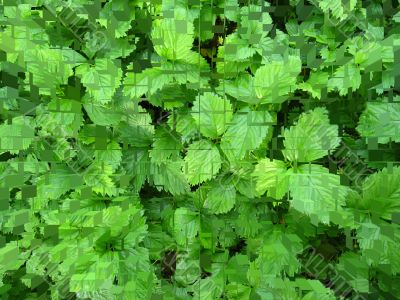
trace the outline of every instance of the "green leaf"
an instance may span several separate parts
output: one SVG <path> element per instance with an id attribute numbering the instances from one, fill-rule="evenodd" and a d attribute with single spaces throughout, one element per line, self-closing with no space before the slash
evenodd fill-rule
<path id="1" fill-rule="evenodd" d="M 268 195 L 277 199 L 281 199 L 288 191 L 289 185 L 289 175 L 287 172 L 287 168 L 285 163 L 281 161 L 277 160 L 271 160 L 267 158 L 259 161 L 254 170 L 253 175 L 257 178 L 256 185 L 256 189 L 257 193 L 261 195 L 268 191 Z"/>
<path id="2" fill-rule="evenodd" d="M 257 99 L 254 87 L 254 78 L 249 74 L 244 74 L 239 76 L 235 73 L 233 77 L 237 77 L 232 80 L 225 80 L 221 90 L 219 92 L 233 97 L 240 101 L 247 102 L 245 103 L 256 104 L 260 101 Z M 225 69 L 224 74 L 228 73 Z M 246 65 L 243 70 L 248 66 Z"/>
<path id="3" fill-rule="evenodd" d="M 396 213 L 400 213 L 400 167 L 397 166 L 389 169 L 385 168 L 378 172 L 368 176 L 362 185 L 362 197 L 356 205 L 357 208 L 367 210 L 372 214 L 374 214 L 389 221 L 393 218 Z"/>
<path id="4" fill-rule="evenodd" d="M 69 191 L 69 190 L 74 189 L 82 185 L 83 183 L 82 177 L 71 169 L 67 167 L 61 167 L 57 168 L 53 168 L 51 172 L 47 174 L 40 176 L 36 184 L 37 186 L 37 198 L 54 199 L 58 199 L 62 195 Z"/>
<path id="5" fill-rule="evenodd" d="M 3 278 L 5 273 L 8 271 L 16 271 L 21 268 L 21 266 L 25 264 L 27 257 L 27 253 L 29 256 L 30 251 L 24 254 L 20 247 L 19 243 L 16 241 L 11 241 L 4 244 L 0 249 L 0 276 L 2 288 L 4 285 Z M 9 274 L 12 272 L 8 272 Z"/>
<path id="6" fill-rule="evenodd" d="M 192 211 L 185 207 L 180 207 L 175 210 L 174 217 L 174 235 L 176 240 L 179 245 L 185 245 L 193 239 L 197 234 L 199 230 L 200 225 L 200 221 L 198 213 Z"/>
<path id="7" fill-rule="evenodd" d="M 162 162 L 158 164 L 152 164 L 151 172 L 155 187 L 160 191 L 165 190 L 163 191 L 169 192 L 174 195 L 179 195 L 187 193 L 190 191 L 190 188 L 186 178 L 182 170 L 184 165 L 183 160 L 181 159 L 176 159 Z"/>
<path id="8" fill-rule="evenodd" d="M 152 124 L 152 120 L 150 114 L 144 109 L 140 106 L 135 107 L 125 106 L 125 111 L 128 115 L 127 120 L 120 123 L 116 129 L 120 136 L 121 141 L 122 141 L 137 147 L 146 147 L 152 143 L 154 131 L 154 127 Z"/>
<path id="9" fill-rule="evenodd" d="M 372 140 L 376 139 L 378 143 L 385 144 L 391 141 L 396 142 L 400 142 L 400 123 L 398 122 L 400 119 L 400 103 L 373 102 L 369 102 L 360 117 L 358 127 L 357 125 L 357 130 L 362 136 Z"/>
<path id="10" fill-rule="evenodd" d="M 173 279 L 179 284 L 183 286 L 188 286 L 192 284 L 199 278 L 201 274 L 201 270 L 200 263 L 198 255 L 194 257 L 193 256 L 185 252 L 181 253 L 178 253 L 177 257 L 175 273 Z M 193 248 L 198 248 L 197 246 Z M 185 291 L 185 296 L 187 295 Z"/>
<path id="11" fill-rule="evenodd" d="M 12 262 L 18 259 L 19 253 L 19 249 L 17 244 L 15 241 L 11 241 L 5 245 L 0 249 L 0 261 L 2 268 L 2 269 L 8 265 Z"/>
<path id="12" fill-rule="evenodd" d="M 149 158 L 147 149 L 143 149 L 137 148 L 139 149 L 135 149 L 123 150 L 122 165 L 126 173 L 126 177 L 131 181 L 132 179 L 132 184 L 133 190 L 138 192 L 141 188 L 151 173 L 151 168 L 150 170 L 151 163 Z"/>
<path id="13" fill-rule="evenodd" d="M 215 214 L 227 213 L 229 211 L 234 207 L 236 198 L 236 191 L 234 185 L 225 181 L 221 180 L 222 181 L 216 181 L 209 192 L 207 193 L 207 197 L 203 206 Z"/>
<path id="14" fill-rule="evenodd" d="M 205 41 L 213 38 L 214 34 L 212 31 L 212 27 L 214 24 L 216 20 L 217 16 L 213 10 L 210 6 L 202 6 L 199 13 L 199 17 L 194 20 L 194 31 L 196 35 L 196 36 L 200 37 L 200 41 Z"/>
<path id="15" fill-rule="evenodd" d="M 98 1 L 76 0 L 7 0 L 0 8 L 0 299 L 47 299 L 140 300 L 144 299 L 221 300 L 329 300 L 348 298 L 400 299 L 400 118 L 399 75 L 400 15 L 397 1 L 319 0 L 261 1 L 223 0 Z"/>
<path id="16" fill-rule="evenodd" d="M 191 50 L 194 38 L 193 36 L 194 32 L 193 23 L 188 20 L 188 13 L 184 8 L 176 7 L 173 11 L 174 15 L 173 18 L 164 16 L 161 20 L 155 20 L 153 23 L 153 28 L 151 36 L 155 51 L 161 56 L 170 60 L 176 60 L 185 59 L 188 54 Z"/>
<path id="17" fill-rule="evenodd" d="M 236 22 L 238 22 L 238 19 L 240 15 L 240 8 L 237 0 L 227 0 L 223 2 L 225 7 L 226 8 L 224 13 L 228 20 Z"/>
<path id="18" fill-rule="evenodd" d="M 400 23 L 400 12 L 397 12 L 397 13 L 393 15 L 393 19 L 396 23 Z"/>
<path id="19" fill-rule="evenodd" d="M 246 238 L 253 238 L 257 237 L 263 227 L 262 223 L 261 225 L 259 214 L 263 212 L 259 210 L 260 207 L 251 204 L 253 203 L 243 196 L 238 196 L 237 199 L 236 209 L 235 209 L 238 214 L 234 221 L 235 225 L 235 230 L 238 236 Z M 247 217 L 251 214 L 252 218 Z"/>
<path id="20" fill-rule="evenodd" d="M 168 84 L 154 94 L 149 97 L 149 100 L 153 105 L 161 107 L 166 110 L 173 110 L 174 108 L 178 108 L 183 107 L 193 100 L 197 94 L 196 90 L 189 89 L 184 85 L 172 84 Z"/>
<path id="21" fill-rule="evenodd" d="M 307 292 L 304 297 L 300 298 L 303 300 L 336 300 L 337 298 L 335 297 L 334 290 L 324 286 L 322 282 L 318 280 L 305 279 L 301 278 L 296 278 L 295 284 L 299 290 L 300 289 L 306 291 L 310 290 L 310 292 Z"/>
<path id="22" fill-rule="evenodd" d="M 344 96 L 348 94 L 349 90 L 356 91 L 360 86 L 361 82 L 361 78 L 360 69 L 353 63 L 351 62 L 339 67 L 335 72 L 333 76 L 328 80 L 327 86 L 329 91 L 333 91 L 337 90 L 340 96 Z"/>
<path id="23" fill-rule="evenodd" d="M 174 84 L 186 84 L 187 82 L 192 83 L 196 86 L 200 85 L 200 87 L 207 85 L 207 80 L 198 73 L 203 71 L 205 72 L 210 70 L 205 59 L 195 52 L 191 51 L 185 55 L 185 62 L 179 61 L 173 61 L 161 60 L 159 66 L 145 69 L 139 73 L 135 72 L 128 72 L 124 80 L 123 94 L 131 98 L 140 98 L 144 93 L 149 97 L 160 90 L 169 83 Z"/>
<path id="24" fill-rule="evenodd" d="M 83 121 L 83 114 L 81 108 L 81 104 L 77 101 L 66 99 L 57 99 L 49 102 L 46 108 L 41 110 L 37 110 L 36 126 L 41 127 L 40 132 L 46 135 L 52 135 L 60 137 L 74 136 L 77 135 L 79 130 L 82 125 Z"/>
<path id="25" fill-rule="evenodd" d="M 179 84 L 187 84 L 187 87 L 190 88 L 199 89 L 204 87 L 208 87 L 208 81 L 207 77 L 201 76 L 203 71 L 206 73 L 210 71 L 209 66 L 207 62 L 200 54 L 196 52 L 190 51 L 186 56 L 184 61 L 173 61 L 161 60 L 161 71 L 167 75 L 163 75 L 169 77 L 170 81 L 175 82 Z"/>
<path id="26" fill-rule="evenodd" d="M 231 162 L 243 159 L 249 151 L 258 149 L 264 139 L 274 123 L 273 117 L 266 111 L 251 111 L 248 107 L 236 112 L 234 116 L 231 124 L 229 124 L 227 130 L 221 140 L 221 148 L 224 153 Z"/>
<path id="27" fill-rule="evenodd" d="M 123 288 L 123 299 L 130 300 L 143 299 L 147 299 L 151 298 L 154 284 L 154 276 L 153 271 L 148 270 L 144 271 L 135 272 L 136 275 L 134 279 L 127 282 Z"/>
<path id="28" fill-rule="evenodd" d="M 149 68 L 139 73 L 133 72 L 128 72 L 124 80 L 124 84 L 123 89 L 124 95 L 133 98 L 140 98 L 145 93 L 148 97 L 164 87 L 163 86 L 172 81 L 172 76 L 164 73 L 162 69 L 158 67 Z"/>
<path id="29" fill-rule="evenodd" d="M 392 276 L 395 274 L 400 272 L 400 229 L 398 224 L 391 224 L 382 221 L 372 222 L 368 219 L 361 223 L 357 231 L 357 238 L 361 252 L 361 255 L 370 266 L 376 267 L 387 276 Z"/>
<path id="30" fill-rule="evenodd" d="M 241 38 L 238 33 L 233 33 L 226 37 L 224 41 L 223 50 L 219 53 L 224 55 L 219 56 L 224 59 L 224 63 L 227 62 L 242 62 L 247 60 L 251 58 L 256 52 L 256 50 L 250 46 L 247 40 Z"/>
<path id="31" fill-rule="evenodd" d="M 170 159 L 175 160 L 180 157 L 180 152 L 183 148 L 179 138 L 168 126 L 163 126 L 156 129 L 152 146 L 152 148 L 149 152 L 150 157 L 153 162 L 158 163 L 165 162 Z"/>
<path id="32" fill-rule="evenodd" d="M 330 125 L 327 110 L 324 108 L 317 108 L 312 111 L 302 114 L 295 125 L 284 131 L 284 145 L 285 149 L 282 151 L 287 160 L 301 162 L 310 162 L 327 155 L 329 150 L 335 149 L 340 143 L 340 139 L 338 135 L 338 125 Z"/>
<path id="33" fill-rule="evenodd" d="M 198 280 L 194 285 L 194 298 L 200 300 L 215 299 L 219 299 L 224 290 L 225 281 L 224 274 L 223 270 L 215 270 L 211 276 L 203 279 Z"/>
<path id="34" fill-rule="evenodd" d="M 333 17 L 338 18 L 336 19 L 342 20 L 346 19 L 349 15 L 355 8 L 357 4 L 357 0 L 344 1 L 342 0 L 323 0 L 321 1 L 317 1 L 318 5 L 324 13 L 329 13 L 333 15 Z"/>
<path id="35" fill-rule="evenodd" d="M 122 71 L 118 62 L 119 61 L 104 58 L 100 58 L 95 60 L 95 62 L 93 66 L 86 64 L 79 66 L 76 70 L 76 75 L 80 76 L 83 84 L 87 89 L 90 96 L 94 98 L 93 101 L 97 103 L 104 104 L 110 102 L 116 90 L 121 84 L 122 75 Z"/>
<path id="36" fill-rule="evenodd" d="M 225 287 L 225 291 L 228 299 L 231 300 L 246 300 L 250 299 L 250 296 L 252 289 L 248 286 L 234 282 L 231 283 L 230 283 Z"/>
<path id="37" fill-rule="evenodd" d="M 240 24 L 241 30 L 239 34 L 241 38 L 245 39 L 248 44 L 254 44 L 260 41 L 261 38 L 266 37 L 269 31 L 265 25 L 272 24 L 272 19 L 267 11 L 263 11 L 262 7 L 258 5 L 252 4 L 248 4 L 250 5 L 241 8 L 241 13 Z M 272 25 L 268 28 L 272 29 Z"/>
<path id="38" fill-rule="evenodd" d="M 350 252 L 344 253 L 339 259 L 339 263 L 335 266 L 340 276 L 359 293 L 369 293 L 369 267 L 367 263 L 358 254 Z"/>
<path id="39" fill-rule="evenodd" d="M 87 185 L 91 187 L 93 191 L 101 195 L 105 195 L 112 196 L 117 195 L 117 189 L 114 182 L 112 178 L 113 172 L 112 166 L 94 161 L 88 168 L 85 172 L 84 176 L 84 180 Z"/>
<path id="40" fill-rule="evenodd" d="M 85 62 L 85 58 L 75 51 L 69 48 L 55 49 L 49 48 L 42 46 L 35 45 L 26 49 L 24 56 L 27 71 L 33 74 L 33 83 L 39 87 L 42 94 L 51 95 L 50 91 L 60 84 L 66 84 L 69 77 L 73 75 L 73 67 Z"/>
<path id="41" fill-rule="evenodd" d="M 34 130 L 29 123 L 27 125 L 24 121 L 24 119 L 14 119 L 12 124 L 8 124 L 4 123 L 0 125 L 0 154 L 4 153 L 8 151 L 13 154 L 17 153 L 21 150 L 26 150 L 31 144 L 34 138 Z"/>
<path id="42" fill-rule="evenodd" d="M 150 259 L 161 259 L 165 251 L 171 250 L 175 245 L 175 240 L 167 233 L 163 229 L 160 224 L 149 224 L 149 231 L 144 240 L 144 245 L 149 251 Z"/>
<path id="43" fill-rule="evenodd" d="M 261 245 L 260 253 L 254 263 L 261 273 L 262 278 L 266 280 L 274 278 L 282 272 L 292 277 L 299 269 L 301 265 L 296 256 L 301 252 L 303 248 L 301 240 L 297 235 L 293 234 L 284 233 L 280 230 L 274 230 L 268 234 Z"/>
<path id="44" fill-rule="evenodd" d="M 90 119 L 94 124 L 102 126 L 108 126 L 113 124 L 117 124 L 121 121 L 122 117 L 122 113 L 119 111 L 115 111 L 115 108 L 113 106 L 103 105 L 96 103 L 91 100 L 85 99 L 83 106 Z"/>
<path id="45" fill-rule="evenodd" d="M 328 224 L 331 218 L 342 212 L 348 190 L 347 187 L 340 185 L 340 176 L 329 173 L 329 170 L 321 166 L 311 164 L 298 167 L 296 171 L 290 170 L 289 188 L 291 199 L 292 197 L 291 204 L 293 208 L 311 217 L 312 220 L 316 220 Z"/>
<path id="46" fill-rule="evenodd" d="M 216 176 L 219 171 L 221 167 L 221 159 L 220 154 L 218 149 L 215 145 L 210 142 L 206 140 L 200 140 L 189 145 L 185 159 L 185 173 L 189 183 L 192 185 L 195 185 L 211 179 Z"/>
<path id="47" fill-rule="evenodd" d="M 47 162 L 43 161 L 39 161 L 36 156 L 32 154 L 28 154 L 26 157 L 25 161 L 23 162 L 24 166 L 24 172 L 33 174 L 38 175 L 40 175 L 49 171 L 49 166 Z M 17 159 L 15 160 L 9 160 L 9 163 L 15 172 L 18 172 L 18 168 L 19 168 L 20 163 Z"/>
<path id="48" fill-rule="evenodd" d="M 235 254 L 237 255 L 231 257 L 227 265 L 226 272 L 228 280 L 231 282 L 243 283 L 243 284 L 247 283 L 247 279 L 246 274 L 250 264 L 249 260 L 247 256 L 242 254 Z"/>
<path id="49" fill-rule="evenodd" d="M 109 29 L 117 39 L 126 36 L 127 32 L 130 28 L 131 23 L 135 18 L 135 9 L 134 2 L 126 2 L 118 0 L 106 3 L 100 12 L 100 17 L 97 21 L 102 25 L 108 29 Z M 120 12 L 124 12 L 123 16 L 118 13 Z"/>
<path id="50" fill-rule="evenodd" d="M 216 66 L 217 72 L 224 75 L 224 78 L 237 78 L 239 81 L 241 77 L 246 75 L 246 73 L 238 77 L 238 75 L 251 65 L 250 59 L 240 60 L 235 60 L 236 53 L 234 52 L 238 46 L 234 44 L 229 44 L 229 40 L 227 45 L 226 41 L 225 44 L 218 47 L 218 50 Z M 252 48 L 245 47 L 241 50 L 240 55 L 248 57 L 254 55 Z"/>
<path id="51" fill-rule="evenodd" d="M 101 150 L 97 150 L 97 148 L 94 152 L 94 156 L 96 160 L 109 165 L 111 166 L 114 172 L 116 171 L 120 164 L 122 159 L 122 154 L 120 145 L 116 142 L 115 141 L 111 141 L 111 142 L 107 144 L 107 149 Z"/>
<path id="52" fill-rule="evenodd" d="M 319 99 L 321 99 L 321 95 L 322 91 L 327 88 L 326 87 L 328 82 L 329 74 L 326 72 L 320 71 L 316 71 L 318 72 L 312 72 L 308 80 L 305 82 L 298 84 L 298 88 L 311 94 L 312 97 Z"/>
<path id="53" fill-rule="evenodd" d="M 252 176 L 253 170 L 254 172 L 254 167 L 252 163 L 245 161 L 241 161 L 240 163 L 231 165 L 232 171 L 232 178 L 234 182 L 237 191 L 248 198 L 255 198 L 259 195 L 256 190 L 256 177 Z"/>
<path id="54" fill-rule="evenodd" d="M 205 137 L 212 138 L 217 138 L 225 132 L 227 125 L 231 122 L 233 113 L 231 104 L 230 104 L 229 100 L 220 97 L 212 93 L 208 92 L 201 95 L 199 95 L 194 102 L 191 110 L 191 114 L 196 123 L 199 128 L 199 130 Z"/>
<path id="55" fill-rule="evenodd" d="M 296 88 L 297 75 L 301 72 L 301 59 L 297 56 L 289 56 L 284 60 L 274 60 L 256 70 L 254 77 L 254 85 L 257 98 L 259 103 L 282 103 L 288 98 L 289 94 L 294 92 Z"/>
<path id="56" fill-rule="evenodd" d="M 196 126 L 196 123 L 194 119 L 191 115 L 186 109 L 181 109 L 183 110 L 179 110 L 175 115 L 175 113 L 170 115 L 167 122 L 170 127 L 175 129 L 176 131 L 177 132 L 181 134 L 182 136 L 181 135 L 182 142 L 187 142 L 193 139 L 200 134 L 198 126 Z"/>

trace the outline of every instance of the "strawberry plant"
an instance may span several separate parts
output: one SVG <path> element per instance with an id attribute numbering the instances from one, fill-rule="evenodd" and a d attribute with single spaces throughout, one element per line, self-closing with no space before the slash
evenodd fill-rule
<path id="1" fill-rule="evenodd" d="M 400 87 L 399 82 L 400 6 L 398 1 L 354 0 L 265 1 L 257 0 L 162 0 L 158 1 L 82 0 L 5 0 L 0 2 L 1 21 L 0 36 L 0 299 L 92 299 L 96 300 L 189 299 L 263 299 L 317 300 L 324 299 L 400 299 Z"/>

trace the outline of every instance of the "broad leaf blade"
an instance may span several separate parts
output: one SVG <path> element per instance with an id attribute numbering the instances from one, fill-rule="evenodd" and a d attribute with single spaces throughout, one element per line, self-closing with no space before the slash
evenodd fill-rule
<path id="1" fill-rule="evenodd" d="M 340 185 L 340 176 L 329 173 L 328 169 L 318 165 L 310 165 L 304 165 L 299 167 L 295 173 L 292 169 L 291 171 L 289 185 L 292 206 L 297 210 L 309 216 L 313 219 L 325 223 L 329 223 L 331 215 L 340 213 L 345 203 L 345 199 L 348 191 L 347 187 Z"/>
<path id="2" fill-rule="evenodd" d="M 199 184 L 212 178 L 216 176 L 219 171 L 221 167 L 221 159 L 219 151 L 215 145 L 208 141 L 204 140 L 200 140 L 189 145 L 185 159 L 185 172 L 189 183 L 193 185 Z"/>
<path id="3" fill-rule="evenodd" d="M 334 149 L 339 145 L 340 139 L 338 136 L 338 125 L 330 125 L 327 110 L 324 108 L 317 108 L 312 111 L 302 114 L 296 124 L 288 129 L 285 129 L 283 136 L 284 136 L 284 146 L 286 148 L 282 151 L 286 159 L 295 162 L 310 162 L 327 155 L 329 150 Z"/>
<path id="4" fill-rule="evenodd" d="M 265 111 L 251 111 L 248 107 L 235 113 L 232 122 L 223 136 L 221 140 L 221 149 L 231 162 L 243 159 L 249 151 L 258 149 L 270 130 L 274 122 L 273 118 L 269 112 Z"/>
<path id="5" fill-rule="evenodd" d="M 194 102 L 192 107 L 191 114 L 196 123 L 199 128 L 199 130 L 205 137 L 212 138 L 217 138 L 225 132 L 227 125 L 231 122 L 232 116 L 232 106 L 229 101 L 218 96 L 212 93 L 207 92 L 202 95 L 199 95 Z"/>

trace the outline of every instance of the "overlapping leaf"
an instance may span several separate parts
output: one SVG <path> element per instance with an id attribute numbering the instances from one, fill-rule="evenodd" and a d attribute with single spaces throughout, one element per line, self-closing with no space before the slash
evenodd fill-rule
<path id="1" fill-rule="evenodd" d="M 286 158 L 291 161 L 304 162 L 310 162 L 327 155 L 329 150 L 334 149 L 339 145 L 340 141 L 338 134 L 338 126 L 329 124 L 329 119 L 327 115 L 327 110 L 323 108 L 317 108 L 312 111 L 305 113 L 299 117 L 299 119 L 295 125 L 284 131 L 284 148 L 283 153 Z"/>
<path id="2" fill-rule="evenodd" d="M 210 142 L 206 140 L 200 140 L 189 145 L 185 159 L 185 164 L 184 168 L 187 179 L 190 184 L 195 185 L 203 182 L 215 177 L 218 173 L 221 167 L 221 159 L 220 154 L 218 149 L 215 145 Z"/>

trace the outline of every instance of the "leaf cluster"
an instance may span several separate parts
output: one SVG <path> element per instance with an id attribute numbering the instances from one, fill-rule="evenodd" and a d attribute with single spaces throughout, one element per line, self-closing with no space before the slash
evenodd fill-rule
<path id="1" fill-rule="evenodd" d="M 400 299 L 400 112 L 399 59 L 400 7 L 398 1 L 322 0 L 299 1 L 221 0 L 103 1 L 17 0 L 1 4 L 0 56 L 0 299 L 92 299 L 96 300 L 177 299 L 296 299 L 309 300 L 332 299 Z"/>

